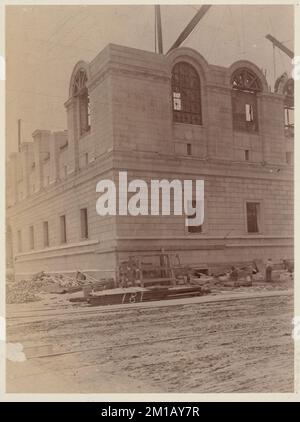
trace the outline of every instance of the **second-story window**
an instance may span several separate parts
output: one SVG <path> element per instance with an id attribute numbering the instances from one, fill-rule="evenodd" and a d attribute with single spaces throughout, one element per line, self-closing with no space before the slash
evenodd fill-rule
<path id="1" fill-rule="evenodd" d="M 173 118 L 174 122 L 200 125 L 202 124 L 200 80 L 198 73 L 193 66 L 186 62 L 179 62 L 173 67 L 172 76 L 172 92 Z"/>
<path id="2" fill-rule="evenodd" d="M 79 132 L 81 136 L 90 130 L 90 104 L 88 90 L 86 85 L 87 83 L 87 76 L 85 71 L 82 69 L 78 71 L 74 80 L 73 89 L 73 95 L 78 98 L 78 116 Z"/>
<path id="3" fill-rule="evenodd" d="M 292 137 L 294 134 L 294 80 L 292 79 L 288 79 L 284 87 L 283 93 L 285 97 L 284 100 L 285 122 L 285 129 L 286 135 Z"/>
<path id="4" fill-rule="evenodd" d="M 232 96 L 233 118 L 233 126 L 234 130 L 241 131 L 254 132 L 258 131 L 257 95 L 262 89 L 260 80 L 251 70 L 244 68 L 236 70 L 232 77 Z"/>

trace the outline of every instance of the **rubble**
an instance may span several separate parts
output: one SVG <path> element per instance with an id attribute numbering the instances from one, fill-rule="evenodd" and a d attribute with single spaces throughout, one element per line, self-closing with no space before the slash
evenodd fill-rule
<path id="1" fill-rule="evenodd" d="M 42 271 L 35 274 L 28 280 L 22 280 L 17 282 L 9 280 L 6 286 L 6 297 L 7 303 L 20 303 L 31 302 L 41 300 L 40 293 L 48 293 L 61 294 L 63 293 L 80 291 L 87 286 L 94 291 L 102 290 L 115 287 L 113 278 L 103 279 L 99 281 L 88 275 L 78 270 L 73 277 L 62 273 L 49 273 Z"/>
<path id="2" fill-rule="evenodd" d="M 290 273 L 289 271 L 285 271 L 281 273 L 279 277 L 279 281 L 282 282 L 287 282 L 293 280 L 293 273 Z"/>
<path id="3" fill-rule="evenodd" d="M 198 285 L 202 287 L 209 288 L 213 293 L 237 289 L 247 289 L 251 288 L 254 290 L 268 290 L 272 289 L 279 290 L 285 289 L 293 287 L 293 272 L 290 270 L 293 269 L 292 264 L 286 265 L 277 264 L 272 272 L 272 282 L 270 283 L 265 281 L 265 268 L 262 261 L 258 260 L 248 265 L 231 266 L 231 271 L 228 270 L 223 272 L 217 271 L 212 275 L 196 274 L 190 277 L 190 283 L 194 285 Z"/>
<path id="4" fill-rule="evenodd" d="M 190 282 L 191 284 L 200 285 L 204 285 L 213 283 L 215 280 L 216 279 L 212 276 L 208 276 L 203 274 L 202 273 L 200 277 L 191 277 Z"/>
<path id="5" fill-rule="evenodd" d="M 57 275 L 49 274 L 43 271 L 35 274 L 28 280 L 13 281 L 6 284 L 6 301 L 8 304 L 15 303 L 23 303 L 37 301 L 42 299 L 38 294 L 48 292 L 62 292 L 64 288 L 76 285 L 76 280 L 66 276 L 62 274 Z"/>
<path id="6" fill-rule="evenodd" d="M 24 280 L 16 281 L 9 283 L 7 283 L 6 288 L 6 304 L 17 303 L 23 303 L 37 301 L 41 299 L 36 293 L 42 292 L 48 284 L 52 282 L 48 280 L 36 280 L 32 279 L 30 280 Z"/>
<path id="7" fill-rule="evenodd" d="M 252 279 L 253 277 L 253 281 L 264 281 L 264 274 L 260 272 L 259 272 L 255 274 L 253 274 Z"/>
<path id="8" fill-rule="evenodd" d="M 216 293 L 229 290 L 240 289 L 267 290 L 274 289 L 281 290 L 293 287 L 293 267 L 291 263 L 277 264 L 272 272 L 272 282 L 265 282 L 265 270 L 260 260 L 253 263 L 255 264 L 231 266 L 231 270 L 208 275 L 199 271 L 191 272 L 186 275 L 178 273 L 176 280 L 176 285 L 191 285 L 198 286 L 205 290 Z M 47 293 L 71 293 L 83 290 L 83 297 L 87 297 L 92 292 L 94 292 L 116 288 L 115 282 L 114 278 L 97 280 L 89 275 L 78 270 L 73 276 L 60 273 L 48 273 L 44 271 L 39 272 L 33 275 L 30 280 L 13 281 L 13 276 L 10 275 L 6 286 L 7 303 L 23 303 L 41 300 L 40 294 Z"/>

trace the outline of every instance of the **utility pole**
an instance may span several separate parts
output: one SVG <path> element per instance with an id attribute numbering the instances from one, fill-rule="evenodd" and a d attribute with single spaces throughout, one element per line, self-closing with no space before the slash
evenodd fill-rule
<path id="1" fill-rule="evenodd" d="M 155 13 L 156 25 L 156 29 L 158 45 L 158 52 L 159 54 L 163 54 L 163 46 L 162 31 L 161 16 L 160 5 L 155 5 Z"/>

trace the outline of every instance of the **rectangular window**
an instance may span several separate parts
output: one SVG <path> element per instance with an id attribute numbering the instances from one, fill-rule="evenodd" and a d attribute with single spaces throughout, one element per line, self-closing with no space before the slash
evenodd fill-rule
<path id="1" fill-rule="evenodd" d="M 64 165 L 64 176 L 66 179 L 68 172 L 68 170 L 67 165 Z"/>
<path id="2" fill-rule="evenodd" d="M 48 247 L 49 245 L 49 230 L 48 223 L 49 222 L 45 221 L 43 223 L 43 231 L 44 243 L 44 247 Z"/>
<path id="3" fill-rule="evenodd" d="M 21 230 L 18 230 L 17 235 L 18 248 L 18 252 L 22 252 L 22 235 Z"/>
<path id="4" fill-rule="evenodd" d="M 87 208 L 84 208 L 80 209 L 80 214 L 81 232 L 81 238 L 83 239 L 87 239 L 88 237 L 88 221 Z"/>
<path id="5" fill-rule="evenodd" d="M 66 217 L 67 216 L 63 215 L 61 216 L 60 217 L 60 237 L 61 243 L 66 243 L 67 239 L 66 230 Z"/>
<path id="6" fill-rule="evenodd" d="M 192 145 L 188 143 L 187 146 L 187 155 L 190 155 L 188 156 L 192 155 Z"/>
<path id="7" fill-rule="evenodd" d="M 29 245 L 30 249 L 34 249 L 34 228 L 35 227 L 31 226 L 29 228 Z"/>
<path id="8" fill-rule="evenodd" d="M 88 166 L 89 160 L 88 153 L 85 153 L 84 157 L 85 161 L 85 166 Z"/>
<path id="9" fill-rule="evenodd" d="M 246 203 L 247 221 L 247 232 L 250 233 L 257 233 L 259 232 L 259 228 L 260 208 L 260 204 L 257 202 L 248 202 Z"/>
<path id="10" fill-rule="evenodd" d="M 188 232 L 191 233 L 202 233 L 202 225 L 198 225 L 200 226 L 188 226 Z M 195 218 L 196 216 L 196 212 L 191 210 L 192 211 L 188 213 L 188 217 L 191 218 Z M 189 209 L 191 204 L 192 206 L 191 208 L 195 209 L 196 205 L 196 200 L 193 200 L 189 205 L 188 203 L 188 207 Z"/>
<path id="11" fill-rule="evenodd" d="M 249 150 L 245 150 L 245 161 L 249 161 Z"/>

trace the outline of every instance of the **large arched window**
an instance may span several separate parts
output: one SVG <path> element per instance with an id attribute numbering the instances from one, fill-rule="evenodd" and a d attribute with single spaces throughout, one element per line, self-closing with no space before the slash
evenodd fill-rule
<path id="1" fill-rule="evenodd" d="M 293 136 L 294 134 L 294 81 L 291 77 L 290 79 L 288 79 L 284 86 L 283 93 L 285 97 L 284 100 L 285 122 L 285 127 L 286 135 L 289 136 Z"/>
<path id="2" fill-rule="evenodd" d="M 173 68 L 172 74 L 173 118 L 174 122 L 202 125 L 200 79 L 198 74 L 193 66 L 186 62 L 178 62 Z"/>
<path id="3" fill-rule="evenodd" d="M 288 77 L 288 75 L 285 71 L 281 76 L 277 78 L 274 87 L 274 92 L 284 96 L 284 112 L 285 132 L 286 137 L 294 137 L 294 80 Z"/>
<path id="4" fill-rule="evenodd" d="M 73 86 L 73 96 L 78 98 L 78 107 L 79 125 L 79 129 L 80 135 L 82 135 L 90 130 L 90 106 L 89 99 L 88 90 L 86 86 L 87 80 L 87 76 L 85 70 L 80 69 L 77 73 L 74 79 Z"/>
<path id="5" fill-rule="evenodd" d="M 232 93 L 233 121 L 234 130 L 243 131 L 248 131 L 252 132 L 258 131 L 257 97 L 258 92 L 262 91 L 261 81 L 257 75 L 247 68 L 242 68 L 235 71 L 231 79 Z"/>

